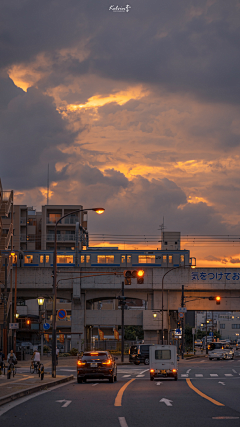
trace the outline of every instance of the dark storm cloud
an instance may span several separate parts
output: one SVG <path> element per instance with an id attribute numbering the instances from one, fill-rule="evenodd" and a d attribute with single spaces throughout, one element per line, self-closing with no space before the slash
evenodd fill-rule
<path id="1" fill-rule="evenodd" d="M 56 83 L 58 71 L 62 75 L 83 75 L 91 73 L 116 80 L 154 84 L 173 92 L 187 92 L 212 101 L 239 103 L 240 41 L 240 8 L 237 0 L 201 1 L 194 2 L 189 0 L 138 1 L 132 0 L 130 13 L 114 13 L 109 10 L 109 0 L 82 1 L 72 0 L 67 2 L 60 0 L 58 2 L 46 0 L 40 1 L 3 1 L 0 11 L 2 16 L 0 54 L 2 67 L 22 62 L 30 62 L 37 54 L 45 52 L 54 62 L 53 67 Z M 80 46 L 84 43 L 89 54 L 84 61 L 70 55 L 59 65 L 58 50 Z"/>
<path id="2" fill-rule="evenodd" d="M 0 79 L 0 83 L 4 88 L 4 97 L 5 103 L 1 102 L 0 121 L 0 137 L 2 152 L 0 159 L 0 168 L 5 187 L 19 189 L 29 189 L 38 186 L 46 185 L 47 164 L 51 164 L 52 179 L 63 179 L 65 171 L 64 169 L 59 173 L 55 173 L 55 165 L 57 161 L 63 161 L 67 158 L 57 147 L 61 145 L 65 146 L 72 145 L 75 135 L 66 129 L 66 125 L 61 116 L 56 110 L 52 98 L 44 95 L 36 89 L 31 88 L 26 93 L 12 85 L 11 79 Z"/>

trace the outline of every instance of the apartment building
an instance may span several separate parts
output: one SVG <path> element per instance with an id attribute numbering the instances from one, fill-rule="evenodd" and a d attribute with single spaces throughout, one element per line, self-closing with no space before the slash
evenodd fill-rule
<path id="1" fill-rule="evenodd" d="M 82 205 L 48 205 L 42 206 L 42 211 L 38 212 L 33 207 L 29 207 L 26 205 L 14 205 L 13 222 L 13 230 L 14 234 L 13 239 L 13 246 L 15 250 L 54 250 L 54 241 L 55 223 L 63 216 L 78 209 L 82 209 Z M 66 217 L 58 224 L 57 235 L 57 249 L 63 251 L 75 250 L 76 234 L 76 223 L 78 223 L 87 230 L 87 212 L 77 212 Z M 81 240 L 79 232 L 78 241 L 78 245 L 79 249 L 86 244 L 85 235 Z"/>
<path id="2" fill-rule="evenodd" d="M 8 339 L 7 322 L 12 320 L 13 315 L 12 310 L 12 257 L 10 252 L 5 251 L 13 249 L 13 191 L 4 191 L 0 179 L 0 347 L 2 347 L 6 353 L 8 351 L 7 344 Z M 10 330 L 9 336 L 11 336 L 11 332 Z"/>

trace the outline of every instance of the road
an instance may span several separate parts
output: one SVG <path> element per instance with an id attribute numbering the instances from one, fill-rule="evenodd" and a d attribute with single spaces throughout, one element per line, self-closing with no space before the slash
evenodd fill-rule
<path id="1" fill-rule="evenodd" d="M 46 391 L 41 392 L 36 396 L 30 396 L 0 409 L 0 423 L 5 427 L 23 427 L 27 426 L 44 427 L 56 426 L 87 427 L 147 427 L 174 427 L 178 426 L 195 427 L 212 427 L 216 426 L 233 427 L 240 425 L 240 407 L 239 403 L 240 387 L 240 359 L 221 361 L 209 361 L 204 357 L 200 359 L 179 361 L 179 377 L 178 381 L 162 379 L 150 382 L 148 367 L 143 365 L 136 366 L 132 365 L 118 367 L 118 382 L 111 384 L 106 381 L 89 381 L 85 384 L 77 384 L 76 380 L 65 385 Z M 58 370 L 58 374 L 77 374 L 72 367 L 63 367 Z"/>

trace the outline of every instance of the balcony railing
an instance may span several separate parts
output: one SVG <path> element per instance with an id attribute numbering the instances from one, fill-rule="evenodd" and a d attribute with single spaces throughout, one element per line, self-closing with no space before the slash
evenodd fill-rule
<path id="1" fill-rule="evenodd" d="M 21 217 L 20 220 L 20 225 L 26 225 L 26 217 Z"/>
<path id="2" fill-rule="evenodd" d="M 27 238 L 26 239 L 26 234 L 20 234 L 20 241 L 22 242 L 26 242 Z"/>
<path id="3" fill-rule="evenodd" d="M 75 234 L 57 234 L 57 239 L 58 243 L 60 241 L 71 241 L 71 242 L 75 241 Z M 48 233 L 46 241 L 47 240 L 49 242 L 54 242 L 54 234 L 49 234 Z"/>
<path id="4" fill-rule="evenodd" d="M 79 219 L 78 217 L 72 217 L 68 218 L 68 217 L 64 219 L 58 224 L 63 225 L 72 225 L 77 224 L 75 223 L 80 220 Z M 48 218 L 47 217 L 46 223 L 49 224 L 55 224 L 58 219 L 57 217 L 55 220 L 52 220 Z"/>

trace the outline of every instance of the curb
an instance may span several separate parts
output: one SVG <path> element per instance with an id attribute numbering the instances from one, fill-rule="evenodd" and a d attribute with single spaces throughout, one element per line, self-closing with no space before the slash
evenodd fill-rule
<path id="1" fill-rule="evenodd" d="M 46 390 L 59 384 L 66 383 L 74 379 L 74 378 L 73 374 L 71 376 L 60 379 L 50 383 L 47 383 L 29 388 L 16 393 L 10 394 L 1 398 L 0 399 L 0 406 L 1 406 L 12 401 L 34 393 L 39 391 Z"/>

